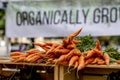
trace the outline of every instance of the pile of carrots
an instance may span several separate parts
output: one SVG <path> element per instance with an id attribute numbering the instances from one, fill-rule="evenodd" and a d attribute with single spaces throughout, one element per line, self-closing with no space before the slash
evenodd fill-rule
<path id="1" fill-rule="evenodd" d="M 26 62 L 33 63 L 40 62 L 40 59 L 42 61 L 43 60 L 43 56 L 45 53 L 44 52 L 39 50 L 40 49 L 31 49 L 25 52 L 26 53 L 20 52 L 12 52 L 10 53 L 11 61 L 16 63 L 17 62 Z"/>
<path id="2" fill-rule="evenodd" d="M 104 64 L 109 65 L 110 61 L 110 58 L 108 54 L 107 53 L 103 53 L 101 50 L 100 43 L 97 39 L 96 43 L 96 47 L 91 50 L 84 52 L 83 53 L 85 56 L 85 65 L 89 64 L 93 64 L 104 65 Z"/>
<path id="3" fill-rule="evenodd" d="M 79 40 L 74 40 L 74 39 L 82 30 L 83 29 L 79 29 L 79 30 L 70 35 L 65 39 L 62 40 L 62 44 L 55 43 L 51 42 L 39 43 L 34 43 L 34 45 L 39 47 L 43 49 L 42 51 L 38 49 L 32 48 L 34 49 L 27 50 L 27 51 L 23 53 L 24 52 L 11 52 L 10 54 L 12 63 L 13 62 L 22 62 L 37 63 L 54 64 L 59 64 L 68 65 L 70 67 L 75 67 L 73 68 L 78 70 L 78 71 L 84 68 L 86 65 L 91 64 L 96 64 L 101 65 L 106 64 L 104 65 L 109 65 L 110 59 L 109 55 L 107 53 L 103 53 L 101 50 L 101 48 L 99 40 L 96 41 L 96 47 L 91 50 L 85 52 L 81 52 L 80 50 L 76 48 L 76 44 L 80 44 L 81 41 Z"/>

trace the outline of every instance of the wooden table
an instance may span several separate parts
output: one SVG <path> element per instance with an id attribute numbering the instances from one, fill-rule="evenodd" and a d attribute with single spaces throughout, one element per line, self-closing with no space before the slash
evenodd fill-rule
<path id="1" fill-rule="evenodd" d="M 60 71 L 59 73 L 60 79 L 58 80 L 89 80 L 87 77 L 87 79 L 84 77 L 87 73 L 87 75 L 93 75 L 91 76 L 98 75 L 102 75 L 100 76 L 110 74 L 112 72 L 116 72 L 120 70 L 120 64 L 114 63 L 113 64 L 107 65 L 87 65 L 84 69 L 80 70 L 77 74 L 77 70 L 75 69 L 76 70 L 71 70 L 69 74 L 68 70 L 68 66 L 66 66 L 60 65 Z M 106 80 L 106 76 L 102 76 L 105 78 L 103 79 L 98 79 L 100 77 L 97 77 L 98 80 Z M 76 76 L 78 73 L 79 76 L 78 77 Z M 93 79 L 89 79 L 92 80 L 97 80 L 96 79 Z"/>
<path id="2" fill-rule="evenodd" d="M 49 65 L 37 63 L 14 63 L 9 60 L 11 59 L 7 59 L 3 58 L 1 59 L 0 57 L 0 71 L 1 73 L 4 68 L 11 69 L 21 69 L 30 67 L 34 68 L 33 67 L 36 69 L 41 70 L 47 70 L 52 72 L 53 71 L 54 76 L 54 80 L 60 80 L 58 79 L 59 77 L 59 73 L 58 75 L 59 70 L 58 66 L 59 68 L 59 66 L 51 64 Z"/>
<path id="3" fill-rule="evenodd" d="M 3 68 L 8 68 L 17 69 L 31 67 L 36 67 L 34 68 L 42 70 L 46 69 L 52 71 L 53 71 L 54 75 L 54 80 L 87 80 L 83 78 L 84 74 L 83 76 L 84 73 L 91 74 L 108 74 L 112 72 L 116 72 L 116 71 L 120 70 L 120 65 L 116 63 L 108 65 L 87 65 L 83 70 L 79 71 L 79 77 L 78 79 L 76 75 L 77 73 L 76 69 L 72 70 L 69 72 L 68 71 L 68 66 L 58 65 L 50 64 L 50 65 L 35 63 L 14 63 L 12 62 L 8 59 L 0 59 L 0 70 L 1 72 Z"/>

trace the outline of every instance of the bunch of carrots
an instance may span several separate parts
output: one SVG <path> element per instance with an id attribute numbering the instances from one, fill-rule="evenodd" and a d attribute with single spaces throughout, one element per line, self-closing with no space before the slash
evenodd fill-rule
<path id="1" fill-rule="evenodd" d="M 90 50 L 85 52 L 81 52 L 80 50 L 76 48 L 76 44 L 80 44 L 81 41 L 80 40 L 76 40 L 74 39 L 82 30 L 82 28 L 80 29 L 67 37 L 67 38 L 62 40 L 63 43 L 61 44 L 51 42 L 39 43 L 34 43 L 35 46 L 38 46 L 44 50 L 45 51 L 42 51 L 38 49 L 31 49 L 23 53 L 21 52 L 11 52 L 10 57 L 11 55 L 11 61 L 14 62 L 23 62 L 38 63 L 55 64 L 59 64 L 68 65 L 70 67 L 75 67 L 73 68 L 78 70 L 76 71 L 78 71 L 84 68 L 86 65 L 91 64 L 97 64 L 102 65 L 104 64 L 109 65 L 110 59 L 109 55 L 107 53 L 103 53 L 101 50 L 101 48 L 99 40 L 96 41 L 96 47 Z"/>
<path id="2" fill-rule="evenodd" d="M 31 49 L 25 52 L 26 53 L 20 52 L 12 52 L 10 53 L 11 61 L 14 62 L 25 62 L 34 63 L 38 62 L 39 63 L 43 60 L 43 56 L 45 53 L 44 52 L 39 50 L 40 49 Z"/>

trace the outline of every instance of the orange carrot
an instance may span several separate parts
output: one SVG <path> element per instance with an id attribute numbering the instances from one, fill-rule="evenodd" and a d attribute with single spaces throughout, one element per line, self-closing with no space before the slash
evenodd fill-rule
<path id="1" fill-rule="evenodd" d="M 83 53 L 87 56 L 84 57 L 87 59 L 93 56 L 95 53 L 93 50 L 89 50 L 89 51 Z"/>
<path id="2" fill-rule="evenodd" d="M 100 41 L 98 39 L 96 42 L 96 47 L 95 48 L 99 50 L 101 50 L 101 48 Z"/>
<path id="3" fill-rule="evenodd" d="M 62 42 L 63 42 L 63 46 L 66 47 L 68 45 L 68 41 L 65 39 L 63 39 Z"/>
<path id="4" fill-rule="evenodd" d="M 69 62 L 65 60 L 59 63 L 62 65 L 67 65 L 68 63 Z"/>
<path id="5" fill-rule="evenodd" d="M 68 64 L 69 68 L 71 66 L 73 66 L 73 64 L 77 61 L 79 57 L 77 56 L 72 56 L 72 57 L 69 62 L 69 66 Z"/>
<path id="6" fill-rule="evenodd" d="M 75 49 L 76 47 L 76 45 L 74 44 L 69 44 L 68 46 L 67 44 L 67 49 Z"/>
<path id="7" fill-rule="evenodd" d="M 85 57 L 84 56 L 80 56 L 78 61 L 78 65 L 77 70 L 78 71 L 84 68 L 85 66 L 85 59 L 84 61 Z"/>
<path id="8" fill-rule="evenodd" d="M 32 54 L 28 55 L 25 59 L 26 62 L 29 62 L 29 59 L 36 55 L 37 54 Z"/>
<path id="9" fill-rule="evenodd" d="M 80 56 L 78 60 L 77 73 L 77 78 L 79 78 L 78 71 L 84 68 L 85 66 L 85 59 L 84 61 L 85 57 L 84 56 Z"/>
<path id="10" fill-rule="evenodd" d="M 64 55 L 67 57 L 65 57 L 68 61 L 74 54 L 74 50 L 76 49 L 71 50 L 68 54 Z"/>
<path id="11" fill-rule="evenodd" d="M 66 55 L 61 55 L 59 58 L 54 60 L 55 64 L 61 64 L 59 63 L 63 61 L 66 60 Z"/>
<path id="12" fill-rule="evenodd" d="M 47 52 L 50 48 L 49 46 L 43 46 L 45 47 L 40 47 Z"/>
<path id="13" fill-rule="evenodd" d="M 106 53 L 104 53 L 103 58 L 104 59 L 106 64 L 109 65 L 110 61 L 110 56 Z"/>
<path id="14" fill-rule="evenodd" d="M 78 60 L 77 60 L 74 65 L 74 69 L 76 69 L 78 66 Z"/>
<path id="15" fill-rule="evenodd" d="M 68 60 L 74 55 L 80 56 L 81 54 L 80 50 L 76 49 L 72 49 L 67 55 L 66 53 L 66 59 Z"/>
<path id="16" fill-rule="evenodd" d="M 20 57 L 25 57 L 27 55 L 23 54 L 21 55 L 11 56 L 11 58 L 16 59 L 18 59 Z"/>
<path id="17" fill-rule="evenodd" d="M 70 50 L 68 49 L 56 49 L 52 52 L 54 52 L 55 56 L 58 56 L 66 54 L 70 52 Z"/>
<path id="18" fill-rule="evenodd" d="M 73 38 L 77 36 L 82 30 L 82 28 L 72 34 L 68 36 L 68 42 L 71 43 L 72 43 Z"/>
<path id="19" fill-rule="evenodd" d="M 116 63 L 119 64 L 120 64 L 120 60 L 117 60 Z"/>
<path id="20" fill-rule="evenodd" d="M 99 59 L 101 60 L 98 60 L 97 64 L 101 65 L 105 64 L 105 61 L 103 59 Z"/>
<path id="21" fill-rule="evenodd" d="M 45 42 L 45 46 L 51 46 L 55 43 L 50 42 Z"/>
<path id="22" fill-rule="evenodd" d="M 91 64 L 94 60 L 93 56 L 92 58 L 90 58 L 85 61 L 85 65 Z"/>
<path id="23" fill-rule="evenodd" d="M 70 72 L 70 67 L 73 66 L 75 67 L 73 69 L 77 68 L 78 64 L 78 62 L 79 56 L 73 55 L 69 61 L 67 62 L 69 62 L 68 65 L 68 72 Z M 71 68 L 71 70 L 72 70 L 72 69 Z"/>
<path id="24" fill-rule="evenodd" d="M 38 49 L 33 48 L 28 50 L 25 52 L 29 54 L 28 55 L 35 53 L 37 53 L 41 51 Z"/>
<path id="25" fill-rule="evenodd" d="M 102 57 L 103 56 L 103 52 L 96 49 L 93 49 L 93 51 L 98 55 L 96 56 Z"/>
<path id="26" fill-rule="evenodd" d="M 55 58 L 50 58 L 46 61 L 48 62 L 52 62 L 54 59 Z"/>
<path id="27" fill-rule="evenodd" d="M 78 40 L 73 40 L 73 41 L 74 44 L 78 44 L 82 41 Z"/>
<path id="28" fill-rule="evenodd" d="M 75 49 L 71 50 L 68 54 L 62 55 L 56 60 L 56 63 L 58 63 L 65 60 L 70 60 L 71 58 L 74 54 Z M 79 55 L 80 55 L 80 54 L 79 53 Z"/>
<path id="29" fill-rule="evenodd" d="M 43 61 L 43 58 L 40 58 L 35 62 L 40 63 Z"/>
<path id="30" fill-rule="evenodd" d="M 37 60 L 41 57 L 37 55 L 36 55 L 32 57 L 27 60 L 28 62 L 32 63 L 37 62 Z"/>
<path id="31" fill-rule="evenodd" d="M 46 44 L 36 43 L 33 44 L 40 47 L 46 51 L 48 51 L 48 49 L 52 46 L 46 46 Z"/>
<path id="32" fill-rule="evenodd" d="M 45 52 L 44 51 L 41 51 L 34 53 L 37 54 L 41 56 L 41 54 L 45 54 Z"/>
<path id="33" fill-rule="evenodd" d="M 96 64 L 100 59 L 100 57 L 96 57 L 92 63 L 92 64 Z"/>
<path id="34" fill-rule="evenodd" d="M 22 55 L 24 53 L 20 52 L 15 51 L 17 52 L 12 52 L 11 51 L 10 56 L 15 56 Z"/>
<path id="35" fill-rule="evenodd" d="M 51 47 L 46 53 L 47 54 L 51 53 L 58 45 L 59 44 L 53 44 Z"/>
<path id="36" fill-rule="evenodd" d="M 18 59 L 15 59 L 12 61 L 16 63 L 17 62 L 24 62 L 24 61 L 26 57 L 19 57 Z"/>
<path id="37" fill-rule="evenodd" d="M 74 49 L 74 55 L 80 56 L 81 55 L 81 51 L 77 49 Z"/>

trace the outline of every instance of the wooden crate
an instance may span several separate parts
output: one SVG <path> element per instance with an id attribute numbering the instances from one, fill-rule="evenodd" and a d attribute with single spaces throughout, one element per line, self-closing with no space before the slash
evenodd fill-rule
<path id="1" fill-rule="evenodd" d="M 3 73 L 4 75 L 3 68 L 16 69 L 26 68 L 30 67 L 34 67 L 39 70 L 46 70 L 44 69 L 48 70 L 49 72 L 50 73 L 40 73 L 41 77 L 42 75 L 43 80 L 97 80 L 95 79 L 100 80 L 106 80 L 107 77 L 103 75 L 108 74 L 109 74 L 113 72 L 116 72 L 120 70 L 120 65 L 118 64 L 102 65 L 89 65 L 85 67 L 85 68 L 81 70 L 77 73 L 76 69 L 74 70 L 69 69 L 72 71 L 68 72 L 69 70 L 68 71 L 68 66 L 58 65 L 51 65 L 53 64 L 49 65 L 41 64 L 36 63 L 38 64 L 32 63 L 13 63 L 8 60 L 0 60 L 0 73 Z M 53 71 L 54 72 L 51 72 L 49 71 Z M 77 75 L 78 73 L 78 77 Z"/>
<path id="2" fill-rule="evenodd" d="M 68 71 L 68 66 L 66 66 L 60 65 L 59 69 L 60 68 L 59 72 L 60 70 L 59 74 L 59 78 L 60 76 L 59 80 L 79 80 L 76 75 L 76 73 L 77 75 L 76 70 L 73 70 L 69 72 L 68 73 L 69 69 Z M 80 76 L 80 73 L 79 74 Z"/>
<path id="3" fill-rule="evenodd" d="M 9 71 L 5 71 L 2 69 L 12 69 L 10 70 L 15 69 L 21 69 L 34 68 L 38 70 L 41 70 L 52 71 L 52 72 L 48 74 L 49 73 L 44 74 L 40 73 L 42 74 L 39 74 L 43 76 L 44 75 L 46 79 L 46 80 L 50 79 L 48 80 L 52 79 L 53 80 L 58 80 L 59 78 L 59 74 L 58 76 L 59 69 L 57 65 L 52 65 L 54 64 L 48 65 L 44 64 L 32 63 L 16 63 L 10 62 L 10 60 L 5 59 L 7 60 L 3 59 L 5 60 L 0 59 L 0 74 L 6 74 L 11 73 Z"/>
<path id="4" fill-rule="evenodd" d="M 116 72 L 120 70 L 120 65 L 118 64 L 110 64 L 109 66 L 107 65 L 90 65 L 86 66 L 82 71 L 81 69 L 78 73 L 78 77 L 76 74 L 77 74 L 77 71 L 75 70 L 70 71 L 70 73 L 68 73 L 68 66 L 66 66 L 60 65 L 59 80 L 97 80 L 95 79 L 100 80 L 107 80 L 107 76 L 105 75 L 112 73 L 112 72 Z"/>

